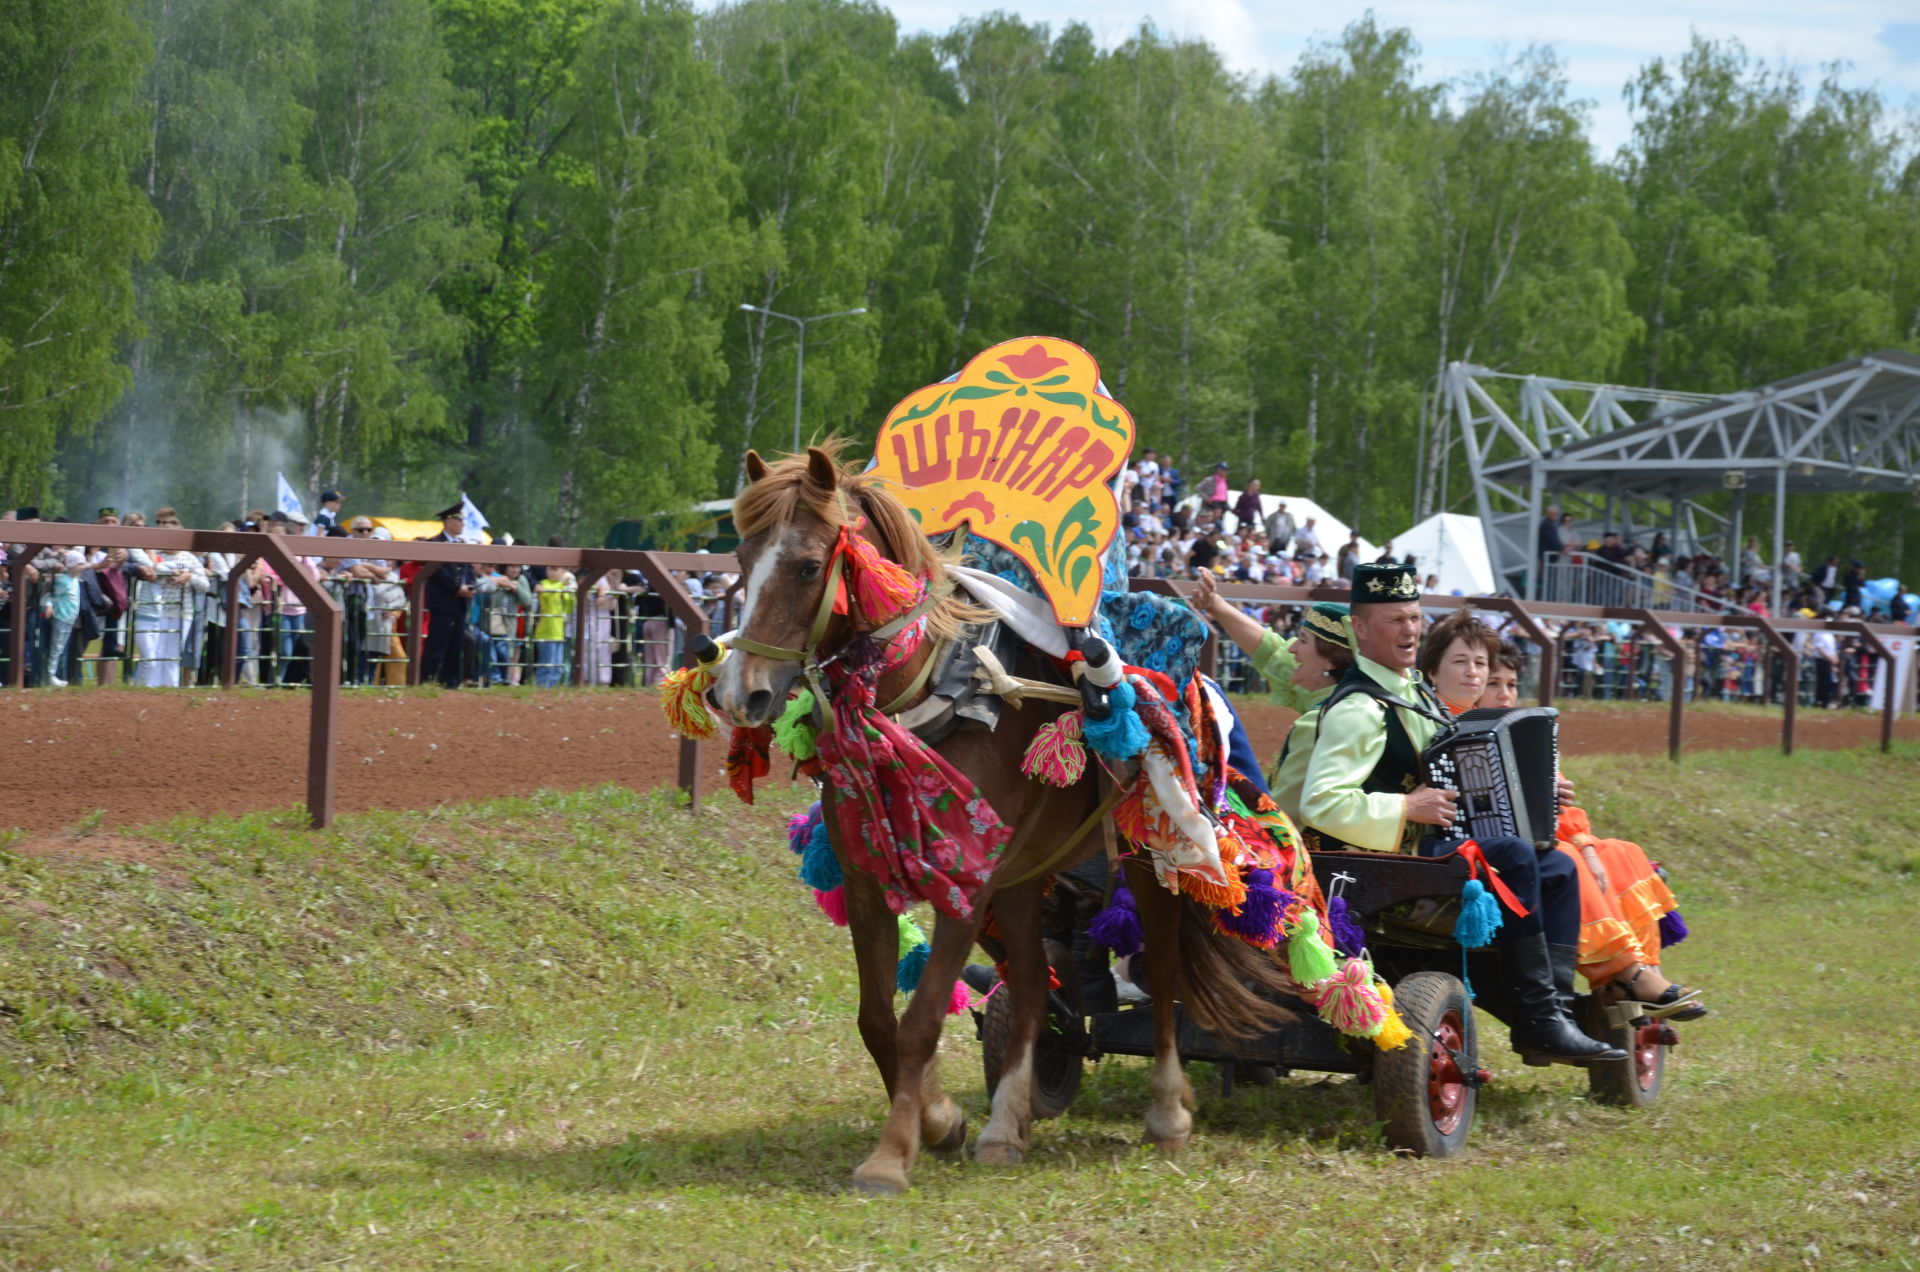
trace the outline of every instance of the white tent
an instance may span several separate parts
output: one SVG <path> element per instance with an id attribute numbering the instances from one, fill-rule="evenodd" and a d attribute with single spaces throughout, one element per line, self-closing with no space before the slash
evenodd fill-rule
<path id="1" fill-rule="evenodd" d="M 1314 533 L 1332 565 L 1337 563 L 1340 550 L 1348 540 L 1351 530 L 1347 524 L 1334 517 L 1314 501 L 1301 496 L 1260 494 L 1263 518 L 1271 516 L 1283 501 L 1298 527 L 1304 527 L 1309 518 L 1315 520 Z M 1380 551 L 1376 545 L 1363 538 L 1360 542 L 1360 560 L 1372 561 Z M 1230 533 L 1238 530 L 1237 518 L 1229 511 L 1223 519 L 1223 525 Z M 1232 491 L 1229 498 L 1229 507 L 1238 499 L 1240 491 Z M 1199 501 L 1196 495 L 1192 501 L 1196 507 Z"/>
<path id="2" fill-rule="evenodd" d="M 1491 594 L 1497 587 L 1482 523 L 1475 517 L 1453 513 L 1439 513 L 1391 539 L 1394 559 L 1414 558 L 1418 576 L 1423 584 L 1429 575 L 1439 575 L 1438 593 L 1458 593 L 1468 596 Z"/>

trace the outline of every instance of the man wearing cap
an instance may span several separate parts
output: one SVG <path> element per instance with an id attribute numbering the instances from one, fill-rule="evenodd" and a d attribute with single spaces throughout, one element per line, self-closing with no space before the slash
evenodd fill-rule
<path id="1" fill-rule="evenodd" d="M 1300 817 L 1313 850 L 1362 850 L 1448 856 L 1463 842 L 1453 830 L 1457 793 L 1425 785 L 1422 755 L 1452 718 L 1415 669 L 1423 625 L 1414 572 L 1404 565 L 1357 565 L 1350 598 L 1355 661 L 1323 705 L 1303 787 Z M 1482 854 L 1527 912 L 1524 916 L 1504 906 L 1496 944 L 1503 980 L 1518 1008 L 1510 1020 L 1513 1047 L 1531 1062 L 1586 1064 L 1625 1059 L 1625 1053 L 1588 1037 L 1574 1025 L 1561 998 L 1548 943 L 1577 950 L 1580 925 L 1578 877 L 1571 859 L 1510 836 L 1480 840 Z M 1574 968 L 1569 961 L 1565 977 L 1569 1002 Z"/>
<path id="2" fill-rule="evenodd" d="M 447 562 L 441 565 L 429 575 L 426 589 L 427 637 L 422 660 L 422 679 L 434 678 L 445 688 L 454 689 L 460 687 L 469 603 L 477 585 L 477 576 L 471 564 Z M 464 529 L 463 504 L 455 503 L 438 514 L 443 524 L 442 532 L 424 541 L 429 542 L 459 542 Z"/>
<path id="3" fill-rule="evenodd" d="M 315 514 L 313 522 L 317 534 L 325 535 L 334 527 L 338 525 L 338 518 L 343 502 L 343 497 L 339 491 L 329 490 L 321 494 L 319 507 Z"/>

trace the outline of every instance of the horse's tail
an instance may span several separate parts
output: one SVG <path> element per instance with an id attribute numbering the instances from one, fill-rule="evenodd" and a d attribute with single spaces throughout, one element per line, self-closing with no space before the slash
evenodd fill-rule
<path id="1" fill-rule="evenodd" d="M 1214 928 L 1204 907 L 1185 896 L 1178 898 L 1178 997 L 1197 1024 L 1220 1039 L 1246 1039 L 1262 1035 L 1298 1017 L 1275 1000 L 1273 996 L 1298 992 L 1280 960 Z"/>

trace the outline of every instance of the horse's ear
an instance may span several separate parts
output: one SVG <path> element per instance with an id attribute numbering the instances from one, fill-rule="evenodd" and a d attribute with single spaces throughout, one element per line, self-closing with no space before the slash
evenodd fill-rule
<path id="1" fill-rule="evenodd" d="M 807 452 L 808 466 L 808 476 L 812 484 L 824 491 L 831 491 L 838 488 L 839 480 L 839 468 L 831 455 L 817 447 L 810 447 Z"/>
<path id="2" fill-rule="evenodd" d="M 749 483 L 756 483 L 764 479 L 768 472 L 768 466 L 755 450 L 750 449 L 746 454 L 744 462 L 745 473 Z"/>

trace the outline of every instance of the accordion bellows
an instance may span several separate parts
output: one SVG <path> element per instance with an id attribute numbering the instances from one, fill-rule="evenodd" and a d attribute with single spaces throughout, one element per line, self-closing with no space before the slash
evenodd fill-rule
<path id="1" fill-rule="evenodd" d="M 1450 834 L 1481 840 L 1514 835 L 1544 850 L 1555 842 L 1557 823 L 1557 709 L 1538 707 L 1471 710 L 1458 717 L 1455 729 L 1429 748 L 1424 757 L 1429 784 L 1459 791 L 1458 812 Z"/>

